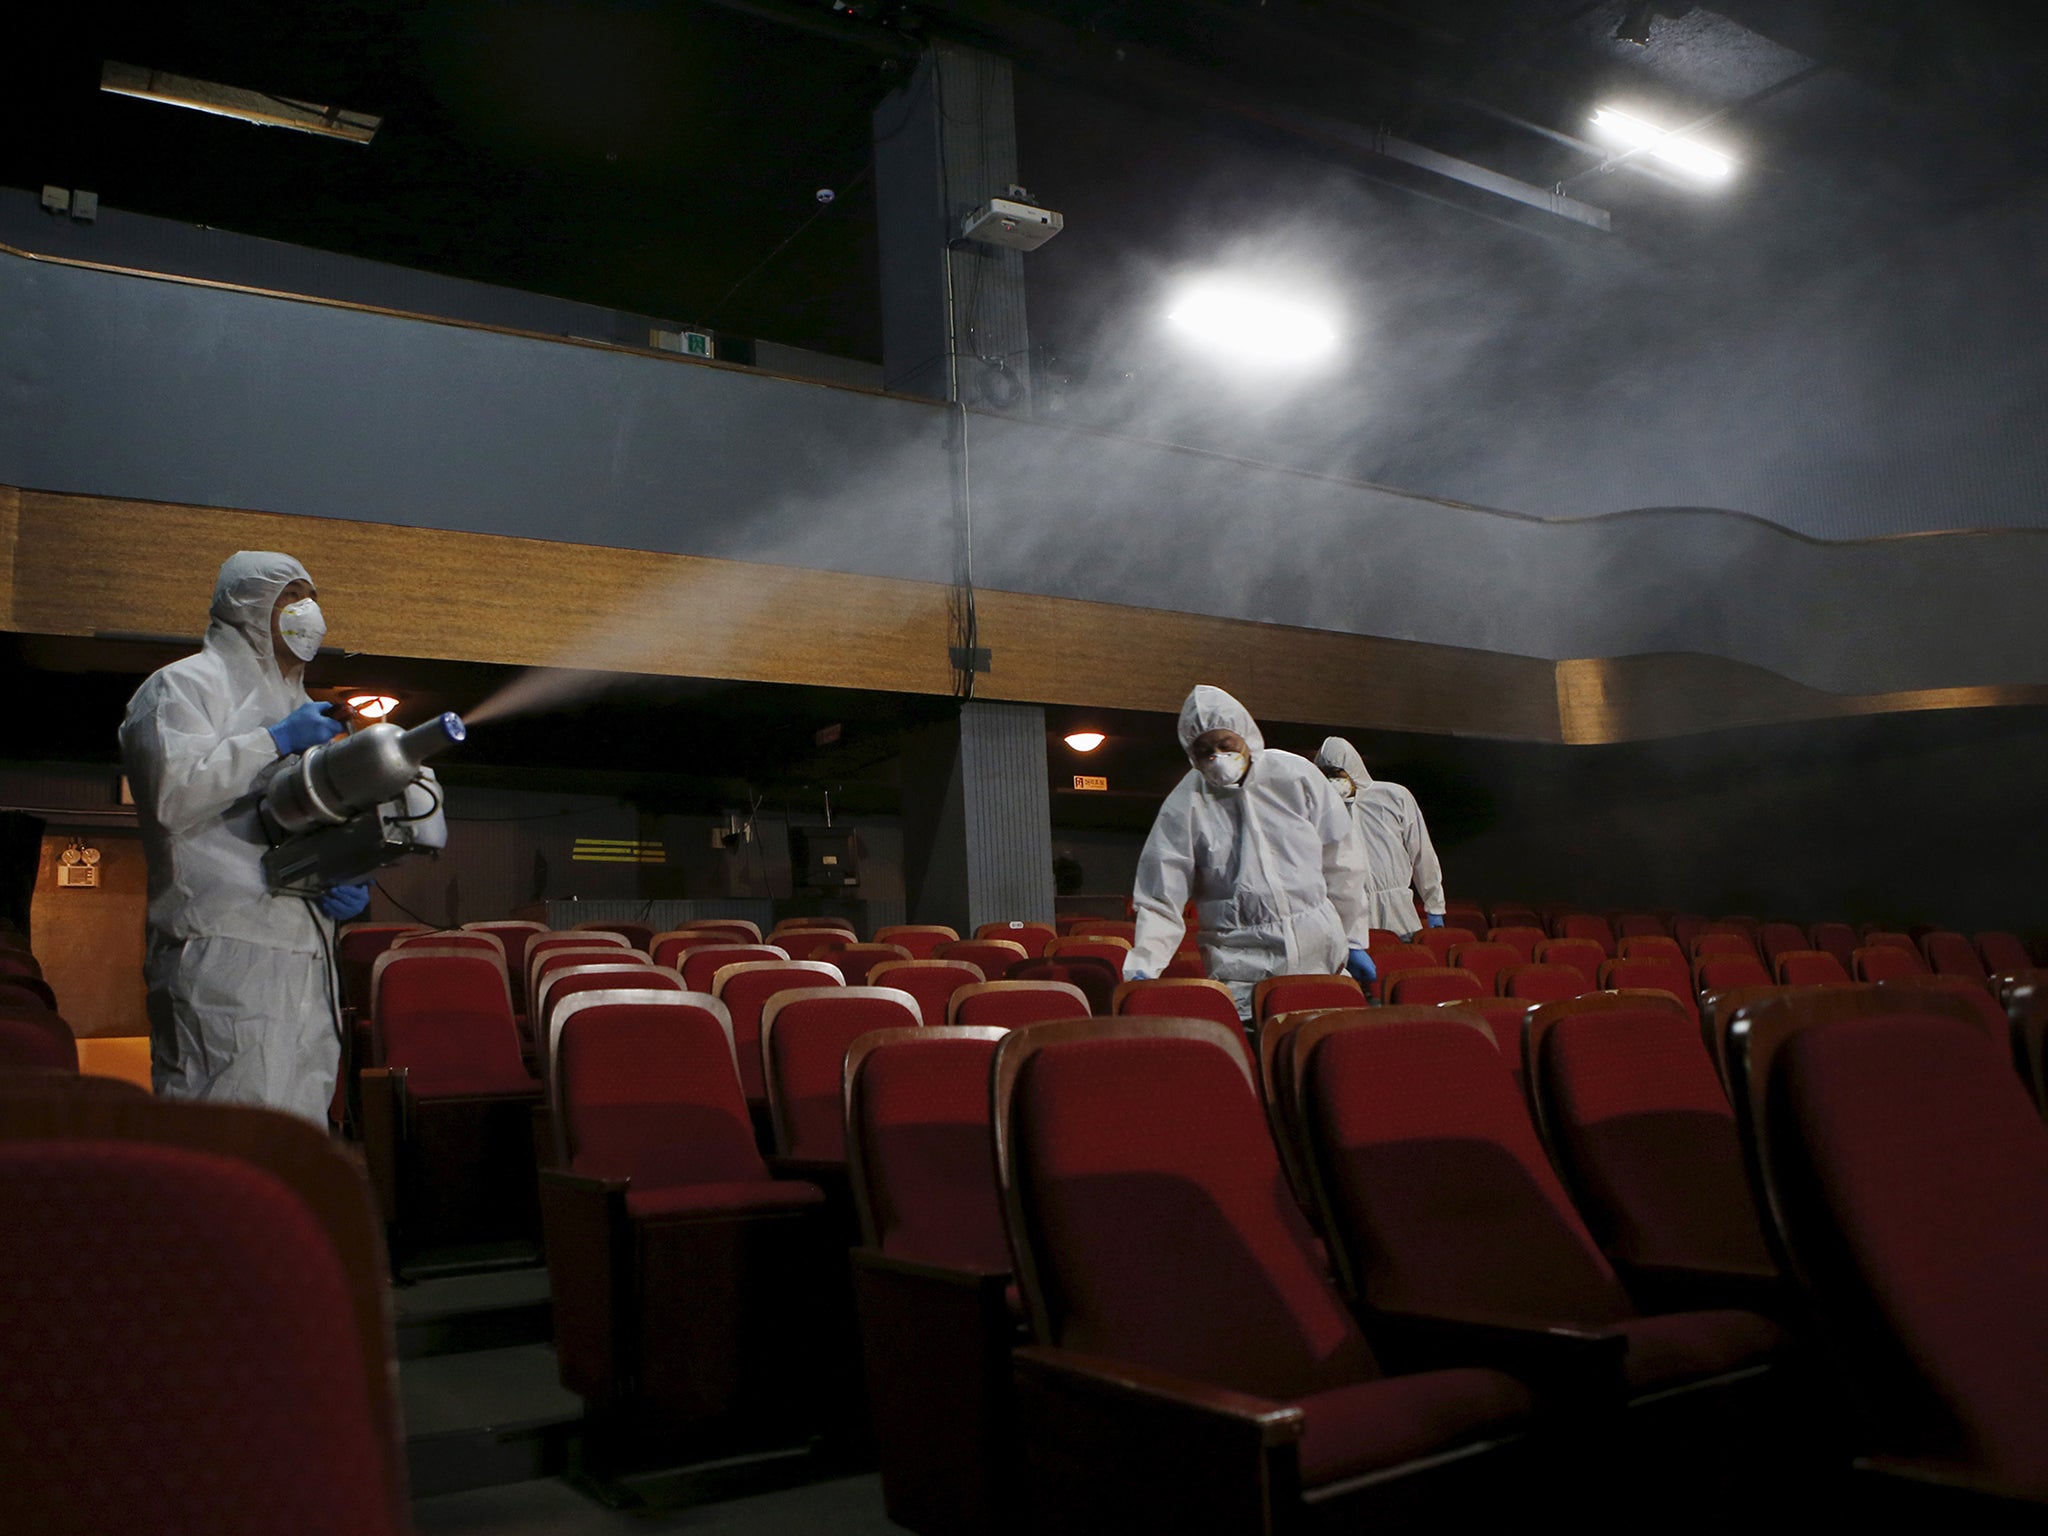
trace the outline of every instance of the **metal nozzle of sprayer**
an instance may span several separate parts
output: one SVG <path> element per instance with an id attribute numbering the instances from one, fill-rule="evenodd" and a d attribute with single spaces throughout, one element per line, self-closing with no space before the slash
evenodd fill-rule
<path id="1" fill-rule="evenodd" d="M 461 717 L 450 712 L 408 730 L 381 722 L 308 750 L 297 764 L 274 777 L 265 795 L 265 808 L 274 825 L 287 836 L 305 833 L 326 825 L 338 825 L 400 795 L 418 777 L 424 761 L 467 737 Z"/>
<path id="2" fill-rule="evenodd" d="M 439 794 L 425 760 L 466 739 L 464 721 L 451 711 L 406 731 L 385 721 L 315 747 L 277 772 L 263 793 L 264 819 L 282 841 L 265 855 L 264 866 L 272 891 L 305 894 L 362 877 L 408 853 L 439 847 L 446 839 Z"/>

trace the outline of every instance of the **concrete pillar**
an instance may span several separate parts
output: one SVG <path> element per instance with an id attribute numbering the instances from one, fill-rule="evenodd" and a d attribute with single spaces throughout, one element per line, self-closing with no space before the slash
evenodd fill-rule
<path id="1" fill-rule="evenodd" d="M 921 58 L 908 83 L 878 106 L 873 118 L 884 344 L 884 384 L 890 389 L 1007 413 L 1029 414 L 1031 395 L 1021 253 L 960 240 L 964 217 L 992 197 L 1006 195 L 1018 174 L 1012 73 L 1008 59 L 952 43 L 938 43 Z"/>
<path id="2" fill-rule="evenodd" d="M 967 936 L 981 923 L 1008 920 L 1051 921 L 1054 900 L 1045 717 L 1041 706 L 970 701 L 962 704 L 958 719 L 932 728 L 910 745 L 904 760 L 904 866 L 911 921 L 951 924 Z"/>

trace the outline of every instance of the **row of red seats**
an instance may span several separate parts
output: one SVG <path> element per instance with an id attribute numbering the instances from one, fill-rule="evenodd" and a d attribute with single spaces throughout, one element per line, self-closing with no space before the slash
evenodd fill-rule
<path id="1" fill-rule="evenodd" d="M 1354 1442 L 1342 1462 L 1343 1432 L 1378 1429 L 1411 1453 L 1503 1431 L 1500 1419 L 1418 1444 L 1420 1426 L 1395 1414 L 1346 1421 L 1298 1340 L 1343 1337 L 1298 1236 L 1273 1230 L 1272 1147 L 1245 1129 L 1244 1100 L 1219 1086 L 1244 1071 L 1235 1029 L 1213 1028 L 1206 1100 L 1154 1038 L 1193 1038 L 1212 1026 L 1117 1021 L 1040 1027 L 993 1047 L 924 1042 L 858 1046 L 847 1070 L 849 1140 L 868 1246 L 858 1257 L 870 1375 L 892 1517 L 922 1532 L 969 1530 L 1016 1494 L 1015 1436 L 1027 1443 L 1032 1497 L 1059 1504 L 1059 1529 L 1214 1527 L 1219 1482 L 1235 1491 L 1237 1528 L 1253 1529 L 1303 1487 L 1317 1504 L 1365 1490 L 1340 1473 L 1400 1464 Z M 1258 1037 L 1268 1122 L 1293 1192 L 1316 1220 L 1354 1314 L 1374 1346 L 1409 1365 L 1486 1357 L 1580 1402 L 1589 1377 L 1638 1399 L 1680 1382 L 1729 1386 L 1755 1362 L 1782 1355 L 1784 1319 L 1800 1317 L 1745 1179 L 1734 1116 L 1709 1054 L 1676 999 L 1603 995 L 1535 1007 L 1505 1040 L 1460 1006 L 1271 1012 Z M 2032 1147 L 2026 1181 L 2039 1179 L 2040 1136 L 2013 1127 L 2016 1094 L 1976 1010 L 1955 993 L 1890 987 L 1752 998 L 1749 1020 L 1772 1008 L 1932 1019 L 1939 1053 L 1964 1059 L 1998 1107 L 2000 1135 Z M 1997 1469 L 2042 1497 L 2048 1429 L 2036 1407 L 2000 1437 L 2032 1458 Z M 1019 1108 L 1031 1056 L 1072 1043 L 1073 1065 L 1053 1107 Z M 1008 1397 L 1006 1266 L 1013 1253 L 1037 1349 L 1015 1356 L 1019 1395 Z M 964 1179 L 984 1135 L 991 1050 L 1002 1199 Z M 1225 1478 L 1223 1425 L 1255 1414 L 1275 1432 L 1241 1441 Z M 2019 1320 L 2040 1340 L 2039 1308 L 2005 1296 L 1999 1323 Z M 1342 979 L 1286 977 L 1270 987 L 1271 1001 Z M 1367 1358 L 1349 1355 L 1353 1392 L 1371 1378 Z M 2033 1001 L 2030 1032 L 2037 1064 L 2045 1007 Z M 1944 1320 L 1950 1338 L 1975 1326 L 1961 1313 Z M 1220 1212 L 1266 1234 L 1216 1228 Z M 1148 1040 L 1120 1063 L 1111 1041 Z M 1525 1057 L 1534 1118 L 1515 1079 Z M 1984 1158 L 1974 1172 L 2002 1178 L 2000 1159 Z"/>
<path id="2" fill-rule="evenodd" d="M 1969 937 L 1941 929 L 1915 928 L 1909 932 L 1871 923 L 1857 927 L 1834 920 L 1805 925 L 1738 915 L 1715 919 L 1689 913 L 1595 913 L 1560 907 L 1540 910 L 1522 905 L 1502 905 L 1487 909 L 1466 901 L 1447 904 L 1446 926 L 1465 929 L 1469 937 L 1491 936 L 1494 929 L 1534 930 L 1538 937 L 1583 939 L 1600 945 L 1611 958 L 1619 953 L 1619 945 L 1629 938 L 1672 937 L 1689 954 L 1700 934 L 1731 934 L 1748 940 L 1748 950 L 1768 963 L 1787 950 L 1819 949 L 1832 954 L 1847 969 L 1854 950 L 1876 943 L 1898 943 L 1923 950 L 1930 967 L 1944 974 L 1997 974 L 2029 969 L 2045 957 L 2031 953 L 2015 934 L 1997 929 Z"/>

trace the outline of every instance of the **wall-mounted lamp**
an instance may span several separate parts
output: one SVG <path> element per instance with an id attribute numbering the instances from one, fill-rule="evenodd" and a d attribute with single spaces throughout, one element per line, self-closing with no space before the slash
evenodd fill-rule
<path id="1" fill-rule="evenodd" d="M 1064 740 L 1065 744 L 1074 751 L 1082 753 L 1092 752 L 1101 746 L 1106 739 L 1105 733 L 1090 731 L 1078 731 L 1065 735 Z"/>

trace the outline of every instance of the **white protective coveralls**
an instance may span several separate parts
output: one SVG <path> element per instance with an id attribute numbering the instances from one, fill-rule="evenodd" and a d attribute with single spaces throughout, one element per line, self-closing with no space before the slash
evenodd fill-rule
<path id="1" fill-rule="evenodd" d="M 259 820 L 258 793 L 282 759 L 267 728 L 309 701 L 299 676 L 285 677 L 276 660 L 270 620 L 278 596 L 293 580 L 311 580 L 297 560 L 276 553 L 240 552 L 222 564 L 202 650 L 149 676 L 131 699 L 119 736 L 145 842 L 149 889 L 147 975 L 154 1090 L 163 1097 L 268 1105 L 325 1125 L 339 1065 L 336 994 L 330 956 L 333 928 L 310 901 L 269 894 L 259 861 L 269 844 Z"/>
<path id="2" fill-rule="evenodd" d="M 1123 974 L 1162 975 L 1183 939 L 1183 908 L 1191 896 L 1196 901 L 1200 946 L 1208 976 L 1229 985 L 1242 1017 L 1250 1017 L 1254 984 L 1272 975 L 1338 972 L 1350 947 L 1364 947 L 1366 925 L 1357 904 L 1363 881 L 1341 799 L 1322 773 L 1301 755 L 1265 748 L 1262 735 L 1245 707 L 1224 690 L 1202 684 L 1192 691 L 1179 713 L 1178 738 L 1190 755 L 1196 738 L 1214 729 L 1229 729 L 1244 738 L 1253 757 L 1242 784 L 1219 788 L 1192 768 L 1164 801 L 1142 853 L 1135 882 L 1136 937 Z"/>
<path id="3" fill-rule="evenodd" d="M 1426 912 L 1442 916 L 1446 908 L 1442 871 L 1416 797 L 1404 786 L 1372 779 L 1358 751 L 1343 738 L 1329 737 L 1317 751 L 1316 766 L 1324 771 L 1340 769 L 1351 777 L 1356 793 L 1348 808 L 1358 851 L 1352 857 L 1364 870 L 1363 908 L 1369 925 L 1412 938 L 1418 926 L 1411 886 Z"/>

